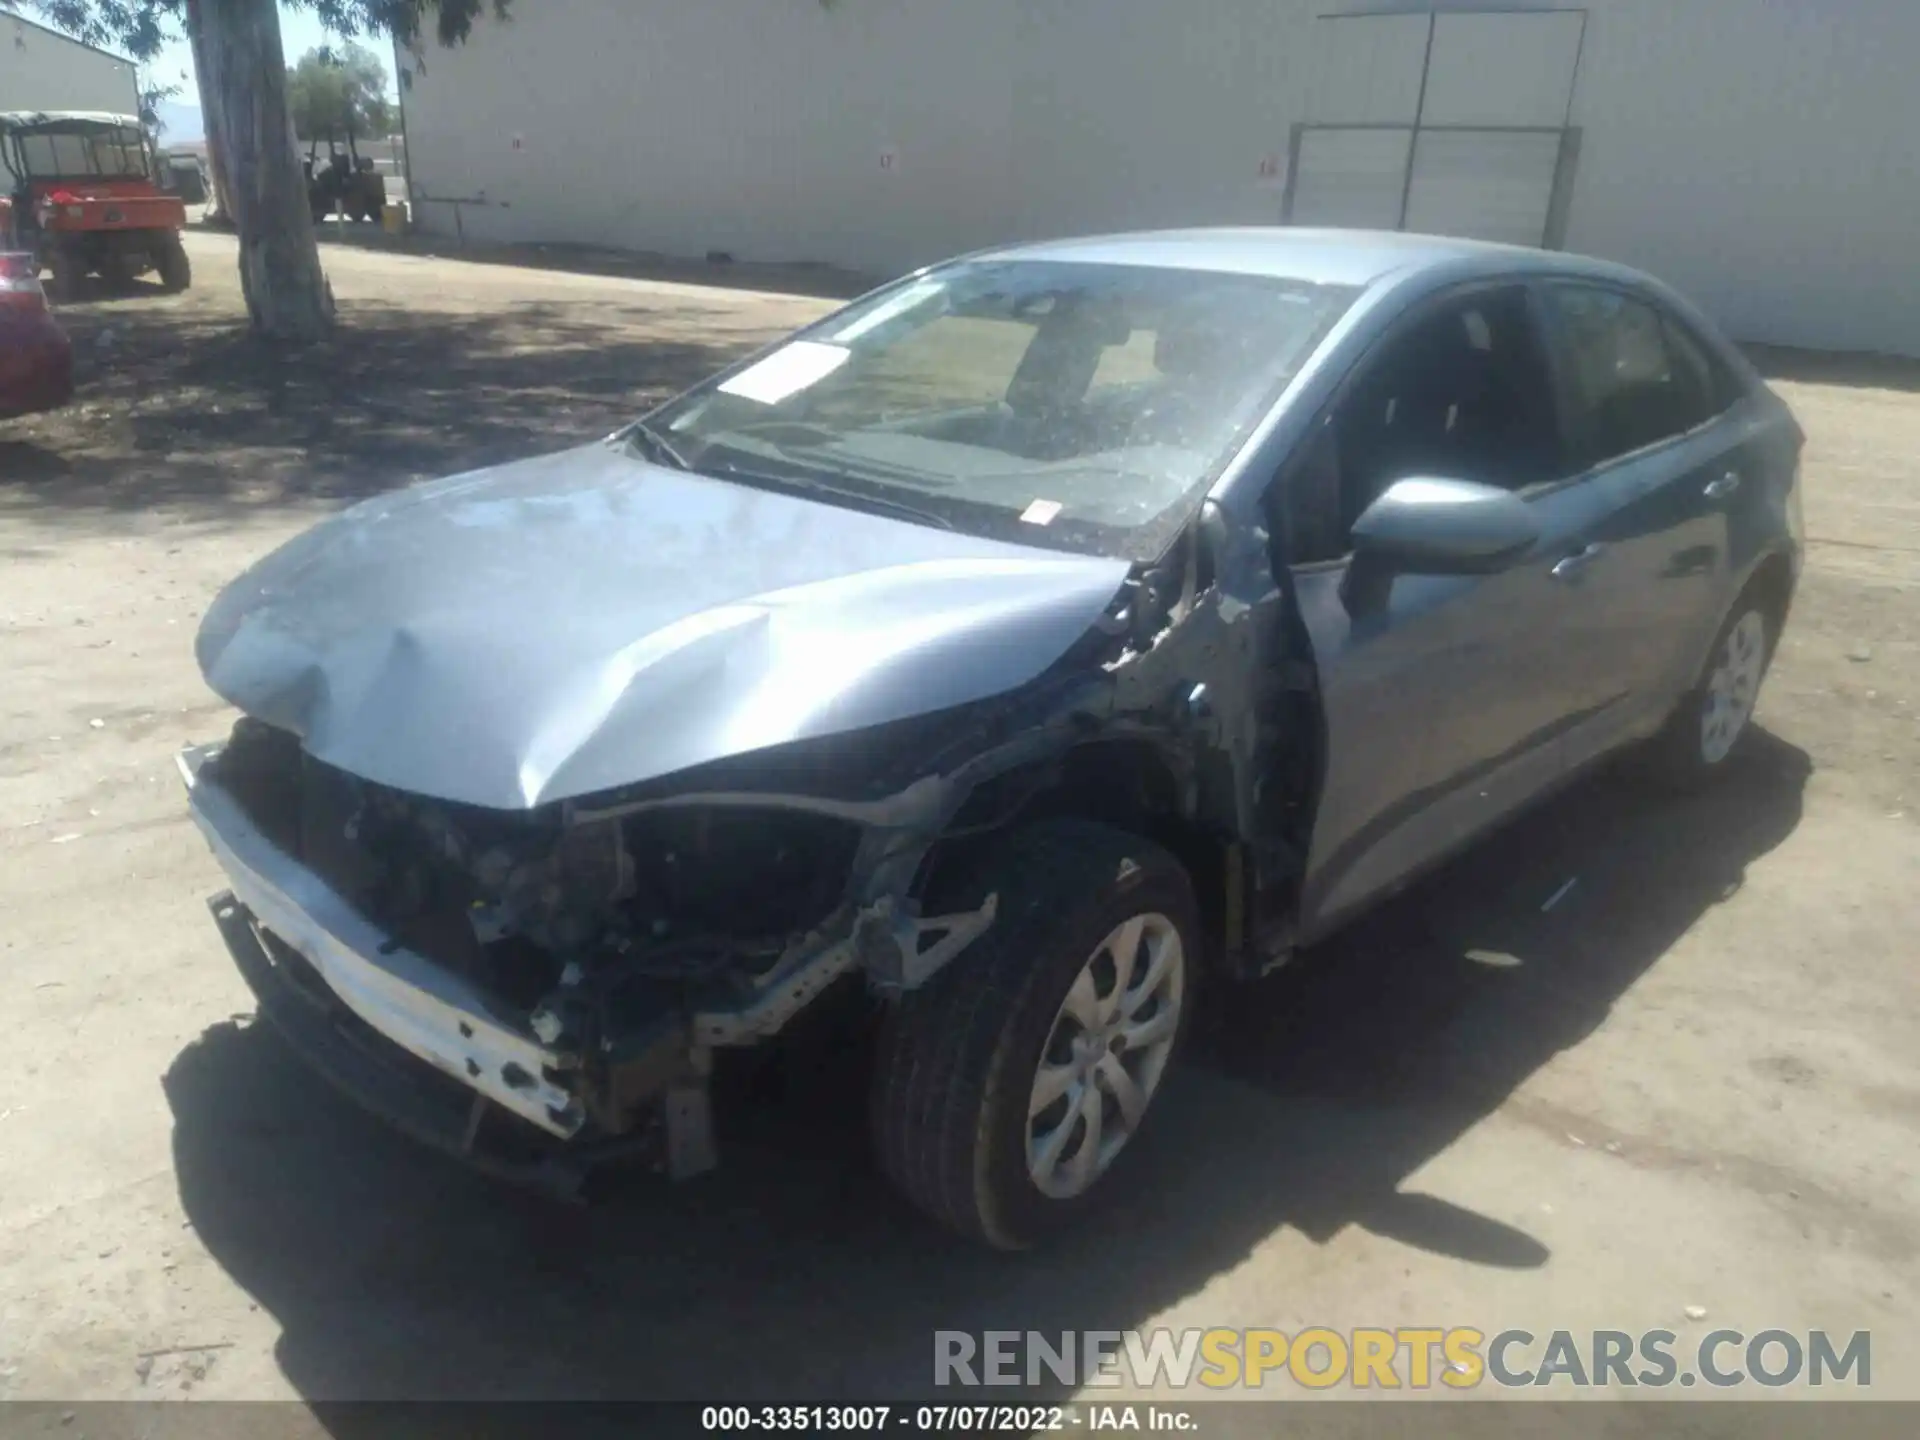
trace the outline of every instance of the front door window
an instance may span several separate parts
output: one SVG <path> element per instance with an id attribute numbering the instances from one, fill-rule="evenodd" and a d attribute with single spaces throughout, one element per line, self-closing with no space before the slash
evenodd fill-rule
<path id="1" fill-rule="evenodd" d="M 1550 381 L 1523 290 L 1516 287 L 1475 294 L 1426 318 L 1392 342 L 1338 405 L 1285 491 L 1291 507 L 1292 558 L 1296 564 L 1336 559 L 1348 552 L 1350 530 L 1357 517 L 1395 481 L 1412 477 L 1457 479 L 1516 489 L 1557 477 L 1562 459 Z"/>

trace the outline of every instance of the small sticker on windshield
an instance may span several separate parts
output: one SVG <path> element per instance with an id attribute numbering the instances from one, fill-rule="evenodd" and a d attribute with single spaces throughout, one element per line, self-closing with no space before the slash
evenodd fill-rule
<path id="1" fill-rule="evenodd" d="M 816 383 L 848 361 L 850 352 L 839 346 L 807 341 L 796 341 L 785 346 L 722 383 L 718 388 L 721 392 L 768 404 L 775 404 Z"/>
<path id="2" fill-rule="evenodd" d="M 1046 499 L 1034 499 L 1021 514 L 1020 519 L 1026 523 L 1043 526 L 1049 525 L 1058 515 L 1063 508 L 1061 503 Z"/>

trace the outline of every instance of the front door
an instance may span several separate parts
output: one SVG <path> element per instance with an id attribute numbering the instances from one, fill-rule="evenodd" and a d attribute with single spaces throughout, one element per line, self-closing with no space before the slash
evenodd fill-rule
<path id="1" fill-rule="evenodd" d="M 1593 551 L 1591 535 L 1607 504 L 1601 491 L 1566 479 L 1557 409 L 1532 304 L 1525 288 L 1507 285 L 1447 299 L 1381 343 L 1325 417 L 1315 440 L 1281 482 L 1292 546 L 1293 586 L 1317 665 L 1328 748 L 1301 903 L 1301 938 L 1309 941 L 1508 814 L 1558 779 L 1564 768 L 1563 734 L 1581 710 L 1591 620 L 1588 579 L 1605 555 Z M 1352 522 L 1390 483 L 1415 476 L 1470 480 L 1514 489 L 1533 507 L 1542 537 L 1532 550 L 1495 574 L 1395 575 L 1386 586 L 1356 584 L 1346 538 Z"/>

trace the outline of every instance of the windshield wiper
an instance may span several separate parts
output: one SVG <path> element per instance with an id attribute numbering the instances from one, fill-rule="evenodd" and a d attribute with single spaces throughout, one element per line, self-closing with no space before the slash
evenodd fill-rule
<path id="1" fill-rule="evenodd" d="M 629 426 L 629 433 L 632 439 L 640 444 L 657 463 L 663 463 L 676 470 L 691 471 L 694 467 L 665 434 L 644 420 L 636 420 Z"/>
<path id="2" fill-rule="evenodd" d="M 819 494 L 831 496 L 853 508 L 895 515 L 901 518 L 951 531 L 955 528 L 952 521 L 934 512 L 899 501 L 827 483 L 810 472 L 803 476 L 778 475 L 746 468 L 725 460 L 706 460 L 706 471 L 803 498 Z"/>

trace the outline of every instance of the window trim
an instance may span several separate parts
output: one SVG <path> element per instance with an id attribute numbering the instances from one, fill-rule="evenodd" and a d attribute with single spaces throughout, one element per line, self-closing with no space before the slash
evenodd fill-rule
<path id="1" fill-rule="evenodd" d="M 1579 402 L 1571 383 L 1570 340 L 1546 292 L 1555 288 L 1596 291 L 1612 294 L 1649 310 L 1660 327 L 1663 346 L 1669 326 L 1679 331 L 1708 362 L 1710 383 L 1717 377 L 1733 383 L 1738 378 L 1718 352 L 1699 332 L 1660 297 L 1638 287 L 1608 278 L 1555 273 L 1536 277 L 1533 282 L 1553 361 L 1551 367 L 1560 396 L 1558 404 L 1565 418 L 1566 440 L 1571 444 Z M 1697 424 L 1629 450 L 1590 463 L 1567 481 L 1594 478 L 1691 440 L 1723 420 L 1746 396 L 1738 387 L 1730 397 L 1712 396 L 1718 408 Z"/>
<path id="2" fill-rule="evenodd" d="M 1670 307 L 1662 307 L 1660 313 L 1663 331 L 1670 330 L 1695 352 L 1706 366 L 1708 383 L 1711 388 L 1710 401 L 1716 407 L 1698 429 L 1722 418 L 1746 398 L 1747 388 L 1720 352 L 1698 329 Z"/>
<path id="3" fill-rule="evenodd" d="M 1377 367 L 1387 352 L 1423 324 L 1474 296 L 1499 291 L 1518 291 L 1543 359 L 1557 445 L 1562 466 L 1571 463 L 1569 393 L 1563 382 L 1563 361 L 1539 288 L 1539 277 L 1529 273 L 1511 272 L 1456 282 L 1421 298 L 1394 318 L 1385 330 L 1346 368 L 1302 432 L 1301 438 L 1280 461 L 1260 497 L 1260 508 L 1271 526 L 1274 508 L 1339 408 Z M 1510 493 L 1528 502 L 1592 477 L 1592 471 L 1567 472 L 1518 488 Z M 1308 562 L 1285 557 L 1289 569 L 1302 574 L 1318 574 L 1350 563 L 1354 553 L 1351 547 L 1338 556 Z M 1284 536 L 1289 550 L 1293 539 L 1290 531 Z"/>

